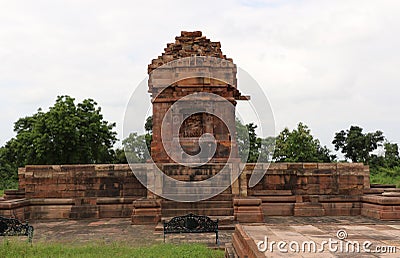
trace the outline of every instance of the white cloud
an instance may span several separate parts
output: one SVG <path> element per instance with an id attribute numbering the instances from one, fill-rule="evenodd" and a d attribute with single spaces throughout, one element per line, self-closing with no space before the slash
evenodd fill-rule
<path id="1" fill-rule="evenodd" d="M 147 64 L 162 52 L 167 43 L 172 42 L 181 30 L 200 30 L 213 41 L 221 41 L 223 51 L 258 81 L 269 97 L 274 111 L 278 130 L 286 126 L 292 128 L 300 121 L 304 121 L 322 142 L 329 145 L 335 132 L 357 123 L 367 130 L 383 130 L 388 139 L 400 143 L 399 93 L 400 41 L 400 3 L 396 1 L 268 1 L 203 1 L 199 2 L 179 1 L 148 1 L 136 4 L 132 1 L 11 1 L 0 3 L 0 106 L 3 111 L 0 115 L 0 145 L 12 137 L 13 123 L 20 117 L 32 114 L 39 107 L 45 108 L 53 104 L 57 95 L 68 94 L 78 99 L 93 98 L 100 104 L 107 120 L 118 123 L 117 131 L 122 138 L 123 111 L 131 93 L 146 75 Z"/>

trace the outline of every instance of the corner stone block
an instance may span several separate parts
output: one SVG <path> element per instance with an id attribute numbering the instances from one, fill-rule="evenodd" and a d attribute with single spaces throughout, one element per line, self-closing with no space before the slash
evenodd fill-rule
<path id="1" fill-rule="evenodd" d="M 160 200 L 154 199 L 155 200 L 145 199 L 134 200 L 133 203 L 132 220 L 132 224 L 137 224 L 141 225 L 146 224 L 154 224 L 158 223 L 161 219 L 161 204 Z"/>
<path id="2" fill-rule="evenodd" d="M 246 223 L 260 223 L 264 222 L 264 215 L 263 210 L 261 204 L 262 204 L 262 200 L 257 198 L 235 198 L 233 202 L 234 202 L 234 215 L 235 219 L 239 222 Z"/>

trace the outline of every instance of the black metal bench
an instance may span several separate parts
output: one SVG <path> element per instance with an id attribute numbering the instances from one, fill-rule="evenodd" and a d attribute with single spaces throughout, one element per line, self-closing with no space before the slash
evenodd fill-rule
<path id="1" fill-rule="evenodd" d="M 33 235 L 34 228 L 27 223 L 23 224 L 17 219 L 13 218 L 8 218 L 0 216 L 0 236 L 27 236 L 30 243 L 32 243 Z"/>
<path id="2" fill-rule="evenodd" d="M 200 215 L 196 215 L 191 213 L 186 215 L 173 217 L 170 221 L 166 222 L 164 220 L 164 243 L 166 234 L 189 233 L 216 233 L 216 244 L 218 244 L 218 218 L 215 222 L 210 218 L 206 216 Z"/>

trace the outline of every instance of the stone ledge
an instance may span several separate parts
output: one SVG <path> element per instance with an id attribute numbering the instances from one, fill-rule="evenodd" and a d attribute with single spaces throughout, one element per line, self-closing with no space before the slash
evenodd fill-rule
<path id="1" fill-rule="evenodd" d="M 255 243 L 252 238 L 250 238 L 241 225 L 235 225 L 235 231 L 232 236 L 232 240 L 233 246 L 238 257 L 258 258 L 262 258 L 266 256 L 265 255 L 259 251 Z"/>
<path id="2" fill-rule="evenodd" d="M 0 202 L 0 210 L 10 210 L 21 207 L 29 206 L 30 202 L 29 200 L 24 198 L 25 199 L 21 199 L 5 200 Z"/>
<path id="3" fill-rule="evenodd" d="M 33 205 L 72 205 L 75 203 L 73 198 L 32 198 L 34 199 L 30 199 L 30 204 Z"/>
<path id="4" fill-rule="evenodd" d="M 257 198 L 234 198 L 234 205 L 237 206 L 257 206 L 261 205 L 262 202 L 261 199 Z"/>
<path id="5" fill-rule="evenodd" d="M 378 195 L 370 195 L 368 196 L 362 196 L 361 198 L 362 202 L 374 204 L 387 205 L 399 205 L 400 207 L 400 197 L 393 197 Z"/>

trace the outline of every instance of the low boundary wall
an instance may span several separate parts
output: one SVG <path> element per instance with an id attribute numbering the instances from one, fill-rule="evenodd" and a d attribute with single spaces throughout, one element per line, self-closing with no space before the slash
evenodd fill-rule
<path id="1" fill-rule="evenodd" d="M 232 185 L 232 206 L 227 205 L 231 210 L 233 206 L 235 219 L 248 218 L 250 213 L 259 221 L 265 216 L 331 216 L 338 215 L 343 216 L 362 215 L 382 219 L 399 219 L 400 203 L 400 197 L 396 189 L 371 189 L 369 179 L 369 167 L 356 163 L 274 163 L 270 164 L 246 164 L 243 173 Z M 90 218 L 131 217 L 135 209 L 138 200 L 160 199 L 145 188 L 136 178 L 127 164 L 109 164 L 105 165 L 64 165 L 28 166 L 19 169 L 19 189 L 6 191 L 4 196 L 0 201 L 0 215 L 16 217 L 20 219 L 44 219 L 69 218 L 73 219 Z M 249 188 L 248 183 L 253 171 L 265 174 L 262 179 L 256 186 Z M 136 164 L 133 168 L 138 170 L 142 173 L 150 173 L 153 168 L 153 164 Z M 162 216 L 158 207 L 156 219 Z M 193 170 L 194 175 L 202 171 Z M 136 214 L 141 212 L 137 209 Z"/>

